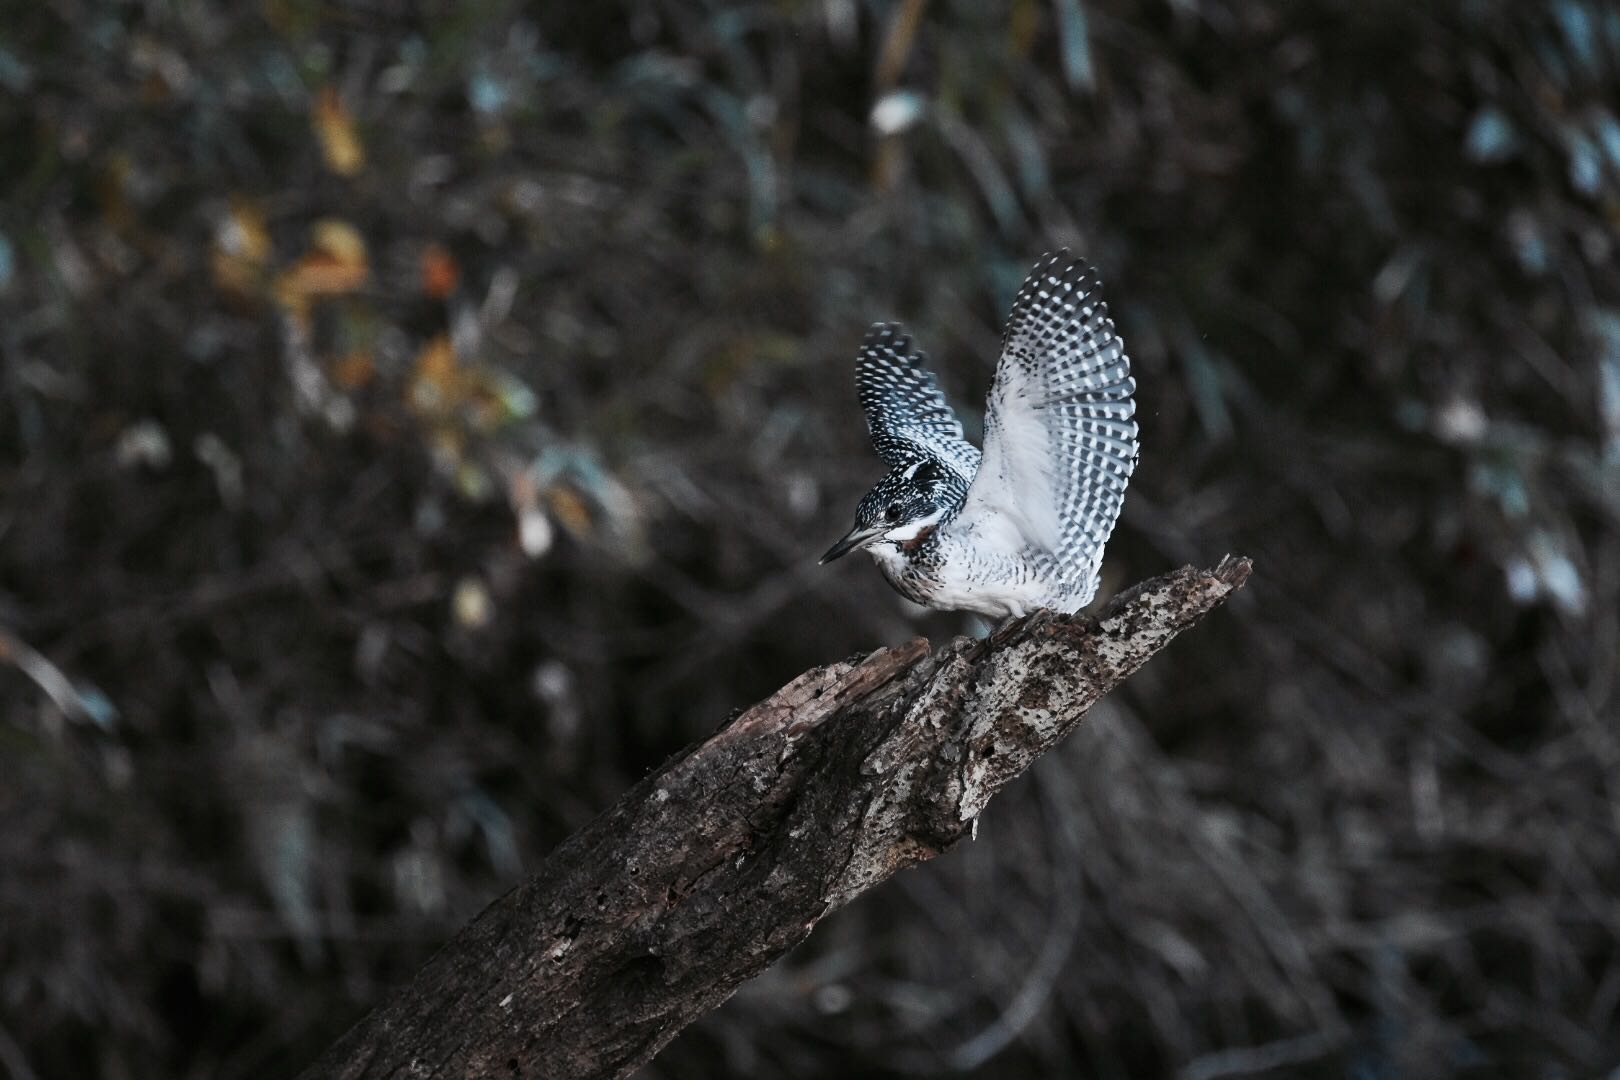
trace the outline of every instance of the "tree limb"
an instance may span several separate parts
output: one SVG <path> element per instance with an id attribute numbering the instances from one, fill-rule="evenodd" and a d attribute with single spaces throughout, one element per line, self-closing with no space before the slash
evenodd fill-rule
<path id="1" fill-rule="evenodd" d="M 680 1030 L 807 937 L 820 919 L 899 870 L 939 854 L 960 840 L 994 794 L 1077 727 L 1090 706 L 1246 582 L 1251 563 L 1228 556 L 1214 571 L 1182 570 L 1145 582 L 1113 599 L 1098 619 L 1036 613 L 981 641 L 960 638 L 932 652 L 925 639 L 811 670 L 678 755 L 557 848 L 530 879 L 492 903 L 401 990 L 342 1037 L 302 1078 L 463 1077 L 616 1077 L 644 1064 Z"/>

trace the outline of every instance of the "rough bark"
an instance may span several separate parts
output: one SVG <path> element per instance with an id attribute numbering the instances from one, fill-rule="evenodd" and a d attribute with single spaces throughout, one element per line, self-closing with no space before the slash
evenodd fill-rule
<path id="1" fill-rule="evenodd" d="M 807 937 L 820 919 L 902 868 L 942 853 L 961 839 L 993 795 L 1076 727 L 1092 704 L 1245 583 L 1251 564 L 1228 556 L 1213 572 L 1186 568 L 1146 582 L 1115 598 L 1097 619 L 1036 613 L 983 640 L 958 639 L 933 651 L 923 638 L 807 672 L 669 761 L 555 850 L 532 877 L 491 904 L 406 985 L 335 1044 L 303 1077 L 621 1077 L 647 1061 L 680 1030 Z"/>

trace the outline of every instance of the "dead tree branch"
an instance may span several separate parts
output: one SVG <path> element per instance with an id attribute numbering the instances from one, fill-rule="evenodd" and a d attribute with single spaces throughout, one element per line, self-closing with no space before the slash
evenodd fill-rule
<path id="1" fill-rule="evenodd" d="M 1091 705 L 1245 583 L 1251 564 L 1228 557 L 1213 572 L 1186 568 L 1144 583 L 1114 599 L 1098 619 L 1035 614 L 982 641 L 958 639 L 932 652 L 924 639 L 809 671 L 672 759 L 555 850 L 534 876 L 490 905 L 392 998 L 341 1038 L 303 1078 L 464 1077 L 621 1077 L 651 1058 L 676 1033 L 807 937 L 820 919 L 899 870 L 939 854 L 959 841 L 995 793 L 1076 728 Z"/>

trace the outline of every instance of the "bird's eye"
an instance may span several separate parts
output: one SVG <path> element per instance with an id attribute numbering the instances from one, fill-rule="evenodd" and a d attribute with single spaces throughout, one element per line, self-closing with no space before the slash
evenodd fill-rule
<path id="1" fill-rule="evenodd" d="M 888 505 L 885 511 L 886 521 L 891 523 L 899 521 L 901 509 L 900 504 L 896 502 Z"/>

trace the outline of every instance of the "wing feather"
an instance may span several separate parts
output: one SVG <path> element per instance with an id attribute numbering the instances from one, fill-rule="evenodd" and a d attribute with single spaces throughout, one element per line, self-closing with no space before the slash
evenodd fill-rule
<path id="1" fill-rule="evenodd" d="M 893 468 L 915 463 L 923 455 L 937 458 L 959 474 L 965 483 L 972 481 L 980 463 L 980 451 L 965 439 L 963 427 L 948 404 L 933 374 L 925 368 L 926 354 L 914 348 L 911 339 L 898 324 L 878 323 L 870 328 L 858 354 L 856 374 L 857 389 L 876 453 Z"/>
<path id="2" fill-rule="evenodd" d="M 1094 593 L 1103 549 L 1115 526 L 1138 455 L 1133 379 L 1124 346 L 1110 317 L 1096 273 L 1086 262 L 1062 250 L 1039 261 L 1015 298 L 986 414 L 983 462 L 958 519 L 962 527 L 983 529 L 997 517 L 1011 520 L 1025 544 L 1051 553 L 1061 579 L 1087 599 Z"/>

